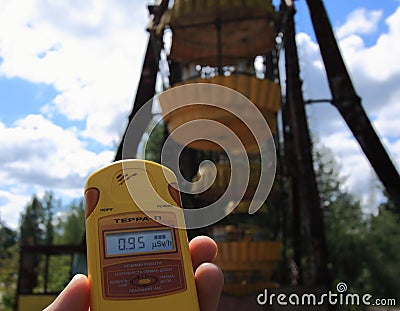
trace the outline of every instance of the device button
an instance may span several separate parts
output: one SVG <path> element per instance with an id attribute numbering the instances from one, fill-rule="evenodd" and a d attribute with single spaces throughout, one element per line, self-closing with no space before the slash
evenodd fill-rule
<path id="1" fill-rule="evenodd" d="M 156 277 L 146 275 L 142 275 L 137 277 L 133 279 L 132 279 L 131 283 L 136 286 L 147 286 L 155 284 L 158 280 Z"/>
<path id="2" fill-rule="evenodd" d="M 179 190 L 178 189 L 178 184 L 174 182 L 169 184 L 168 183 L 168 188 L 169 194 L 170 194 L 172 198 L 176 203 L 179 207 L 182 207 L 182 204 Z"/>
<path id="3" fill-rule="evenodd" d="M 91 214 L 95 208 L 99 200 L 100 194 L 100 190 L 94 187 L 91 187 L 85 191 L 84 197 L 85 199 L 85 218 L 87 219 Z"/>
<path id="4" fill-rule="evenodd" d="M 149 278 L 142 278 L 144 279 L 140 279 L 138 282 L 138 284 L 143 285 L 148 285 L 153 282 L 153 280 Z"/>

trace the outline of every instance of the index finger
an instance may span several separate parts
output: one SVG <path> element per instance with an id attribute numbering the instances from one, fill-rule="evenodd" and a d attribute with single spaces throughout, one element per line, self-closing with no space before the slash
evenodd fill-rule
<path id="1" fill-rule="evenodd" d="M 214 261 L 217 254 L 217 244 L 210 238 L 206 236 L 199 236 L 192 239 L 189 244 L 190 253 L 191 253 L 193 267 L 194 271 L 203 263 L 211 263 Z"/>

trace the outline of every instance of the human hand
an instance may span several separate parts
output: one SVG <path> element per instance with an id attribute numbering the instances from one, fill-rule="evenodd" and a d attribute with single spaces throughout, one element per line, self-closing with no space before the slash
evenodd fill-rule
<path id="1" fill-rule="evenodd" d="M 212 263 L 216 256 L 217 252 L 217 245 L 212 239 L 204 236 L 200 236 L 195 238 L 189 243 L 189 247 L 192 259 L 199 302 L 201 311 L 213 311 L 217 310 L 220 295 L 222 290 L 223 282 L 223 276 L 222 272 L 216 265 Z M 77 274 L 70 282 L 52 304 L 47 307 L 44 311 L 67 311 L 71 310 L 78 311 L 88 311 L 90 302 L 89 287 L 89 282 L 86 276 Z"/>

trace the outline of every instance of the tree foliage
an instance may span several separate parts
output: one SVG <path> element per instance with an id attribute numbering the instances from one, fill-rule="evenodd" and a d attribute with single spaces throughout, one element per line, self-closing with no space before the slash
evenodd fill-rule
<path id="1" fill-rule="evenodd" d="M 79 244 L 81 243 L 85 233 L 85 224 L 84 207 L 83 200 L 79 200 L 71 203 L 68 208 L 67 212 L 62 213 L 62 215 L 58 217 L 57 231 L 56 244 Z"/>
<path id="2" fill-rule="evenodd" d="M 4 310 L 12 310 L 15 303 L 16 282 L 17 278 L 18 265 L 18 261 L 17 232 L 9 228 L 4 224 L 0 222 L 0 298 L 1 296 L 0 305 L 4 305 Z"/>
<path id="3" fill-rule="evenodd" d="M 368 221 L 369 229 L 366 238 L 367 241 L 365 249 L 365 258 L 366 264 L 369 268 L 369 286 L 373 289 L 373 293 L 383 298 L 395 298 L 400 303 L 400 253 L 398 249 L 400 245 L 400 218 L 398 214 L 390 210 L 380 209 L 379 214 L 371 217 Z"/>
<path id="4" fill-rule="evenodd" d="M 42 199 L 42 203 L 44 211 L 44 220 L 43 218 L 44 224 L 44 232 L 45 230 L 44 244 L 49 245 L 53 244 L 54 236 L 54 229 L 53 220 L 54 210 L 58 207 L 58 203 L 54 198 L 54 196 L 52 192 L 46 192 L 43 198 Z"/>
<path id="5" fill-rule="evenodd" d="M 85 230 L 83 200 L 74 201 L 67 206 L 62 208 L 59 201 L 55 197 L 52 192 L 46 192 L 42 198 L 34 195 L 21 214 L 19 230 L 15 231 L 0 223 L 0 300 L 1 310 L 15 310 L 15 298 L 19 267 L 19 260 L 20 246 L 50 245 L 57 244 L 81 244 Z M 46 265 L 46 256 L 38 254 L 30 253 L 24 255 L 24 265 L 21 270 L 24 274 L 29 276 L 21 286 L 32 293 L 43 293 L 45 282 L 47 292 L 60 292 L 69 280 L 72 262 L 73 258 L 69 255 L 54 255 L 49 257 L 47 263 L 48 271 L 46 284 L 44 277 L 44 272 Z"/>
<path id="6" fill-rule="evenodd" d="M 150 133 L 149 134 L 145 148 L 145 159 L 159 163 L 161 163 L 161 151 L 165 141 L 166 133 L 166 128 L 165 124 L 161 121 L 155 125 L 152 132 Z"/>
<path id="7" fill-rule="evenodd" d="M 21 245 L 39 245 L 43 241 L 44 233 L 44 210 L 43 205 L 40 199 L 35 195 L 30 203 L 26 207 L 25 211 L 21 214 L 20 235 L 20 239 L 19 241 Z"/>
<path id="8" fill-rule="evenodd" d="M 340 168 L 329 149 L 318 145 L 314 153 L 315 166 L 321 201 L 324 210 L 326 235 L 330 260 L 330 266 L 334 280 L 334 284 L 341 282 L 347 283 L 351 291 L 359 293 L 367 293 L 376 298 L 394 298 L 400 302 L 400 254 L 398 250 L 400 243 L 400 234 L 399 217 L 391 208 L 392 202 L 383 203 L 377 215 L 365 214 L 362 210 L 360 202 L 343 189 L 344 178 L 339 176 Z"/>
<path id="9" fill-rule="evenodd" d="M 10 247 L 11 247 L 16 244 L 17 240 L 17 232 L 7 227 L 4 223 L 0 222 L 0 259 L 2 259 L 9 258 L 11 254 L 10 251 Z"/>

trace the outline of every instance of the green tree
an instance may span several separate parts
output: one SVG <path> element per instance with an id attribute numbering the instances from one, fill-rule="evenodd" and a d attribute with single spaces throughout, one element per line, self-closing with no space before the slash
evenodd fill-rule
<path id="1" fill-rule="evenodd" d="M 0 259 L 0 310 L 9 311 L 15 310 L 15 302 L 16 304 L 15 296 L 17 284 L 18 275 L 19 255 L 19 249 L 17 244 L 14 244 L 7 249 L 8 256 Z"/>
<path id="2" fill-rule="evenodd" d="M 13 310 L 15 303 L 15 297 L 17 278 L 18 253 L 17 242 L 17 232 L 9 228 L 0 222 L 0 298 L 1 296 L 0 304 L 3 305 L 4 310 Z"/>
<path id="3" fill-rule="evenodd" d="M 367 236 L 368 242 L 365 249 L 365 259 L 368 265 L 370 278 L 369 281 L 372 292 L 374 296 L 378 296 L 382 298 L 394 298 L 400 303 L 400 254 L 398 250 L 400 243 L 400 217 L 397 213 L 387 209 L 381 208 L 378 215 L 372 216 L 369 220 L 369 231 Z"/>
<path id="4" fill-rule="evenodd" d="M 43 208 L 44 212 L 44 217 L 43 222 L 44 220 L 45 233 L 44 240 L 44 244 L 49 245 L 53 244 L 54 236 L 54 228 L 53 221 L 54 211 L 58 206 L 58 201 L 57 203 L 52 192 L 46 192 L 43 198 L 42 199 Z"/>
<path id="5" fill-rule="evenodd" d="M 155 126 L 152 132 L 147 135 L 149 135 L 145 148 L 145 159 L 159 163 L 161 163 L 161 151 L 165 141 L 166 133 L 166 128 L 165 124 L 161 121 L 155 125 Z"/>
<path id="6" fill-rule="evenodd" d="M 65 212 L 60 213 L 56 222 L 56 232 L 54 240 L 55 244 L 63 245 L 70 244 L 81 244 L 83 241 L 85 233 L 85 220 L 83 199 L 71 202 L 65 209 Z M 56 292 L 61 291 L 71 278 L 71 272 L 76 273 L 78 272 L 83 273 L 87 272 L 81 269 L 76 270 L 78 265 L 82 262 L 82 258 L 77 253 L 73 258 L 69 255 L 50 256 L 48 264 L 48 275 L 47 290 L 49 291 Z M 82 265 L 86 266 L 85 260 Z"/>
<path id="7" fill-rule="evenodd" d="M 67 208 L 67 212 L 63 213 L 58 219 L 58 223 L 57 227 L 58 231 L 58 236 L 56 240 L 56 244 L 79 244 L 81 243 L 85 233 L 85 222 L 84 207 L 83 200 L 79 200 L 71 203 Z"/>
<path id="8" fill-rule="evenodd" d="M 41 245 L 45 244 L 49 245 L 53 244 L 54 234 L 53 217 L 56 206 L 56 202 L 52 193 L 47 191 L 41 200 L 35 194 L 32 198 L 32 201 L 26 206 L 25 211 L 21 214 L 20 229 L 19 243 L 22 248 Z M 43 274 L 45 263 L 45 258 L 42 254 L 33 252 L 25 253 L 19 270 L 21 274 L 21 284 L 20 282 L 21 291 L 25 293 L 38 292 L 43 292 L 44 285 Z"/>
<path id="9" fill-rule="evenodd" d="M 342 191 L 342 184 L 346 181 L 346 177 L 340 176 L 340 167 L 335 158 L 331 150 L 320 143 L 316 143 L 313 150 L 314 168 L 322 207 L 326 207 L 340 199 L 340 196 L 345 195 L 349 195 L 344 191 Z"/>
<path id="10" fill-rule="evenodd" d="M 10 252 L 9 248 L 17 243 L 17 232 L 11 229 L 6 226 L 1 222 L 0 223 L 0 259 L 9 258 L 10 254 Z"/>
<path id="11" fill-rule="evenodd" d="M 44 225 L 44 218 L 45 218 L 43 205 L 39 198 L 35 195 L 34 195 L 30 204 L 28 204 L 25 210 L 21 216 L 20 233 L 20 245 L 38 245 L 42 243 L 44 239 L 45 230 Z"/>
<path id="12" fill-rule="evenodd" d="M 340 167 L 332 154 L 331 150 L 319 143 L 314 147 L 314 164 L 321 203 L 324 213 L 326 236 L 330 261 L 330 265 L 334 283 L 345 282 L 358 290 L 362 288 L 365 281 L 363 277 L 365 273 L 366 269 L 364 258 L 367 229 L 360 203 L 349 193 L 342 189 L 345 178 L 339 175 Z"/>
<path id="13" fill-rule="evenodd" d="M 360 203 L 347 194 L 342 194 L 333 202 L 326 208 L 328 211 L 326 217 L 326 236 L 330 254 L 332 271 L 334 278 L 334 283 L 344 282 L 349 284 L 355 291 L 365 291 L 368 273 L 368 268 L 365 259 L 366 255 L 365 250 L 368 243 L 367 234 L 368 234 L 367 227 L 362 214 Z"/>
<path id="14" fill-rule="evenodd" d="M 366 293 L 370 294 L 375 298 L 394 298 L 400 302 L 400 254 L 397 249 L 400 244 L 400 216 L 394 212 L 393 203 L 389 201 L 382 204 L 377 215 L 363 213 L 360 202 L 341 188 L 344 180 L 339 175 L 340 168 L 329 149 L 317 144 L 314 154 L 316 173 L 322 205 L 324 209 L 327 244 L 329 249 L 331 271 L 334 278 L 334 284 L 341 282 L 347 283 L 351 291 L 363 294 Z"/>
<path id="15" fill-rule="evenodd" d="M 34 195 L 31 202 L 27 205 L 25 211 L 21 214 L 20 233 L 20 237 L 19 244 L 22 246 L 30 246 L 39 245 L 43 243 L 45 230 L 44 221 L 45 216 L 44 213 L 44 209 L 42 203 L 38 197 Z M 23 259 L 24 259 L 19 270 L 21 274 L 21 287 L 24 292 L 30 292 L 38 286 L 38 279 L 40 267 L 41 255 L 30 253 L 24 255 Z"/>

